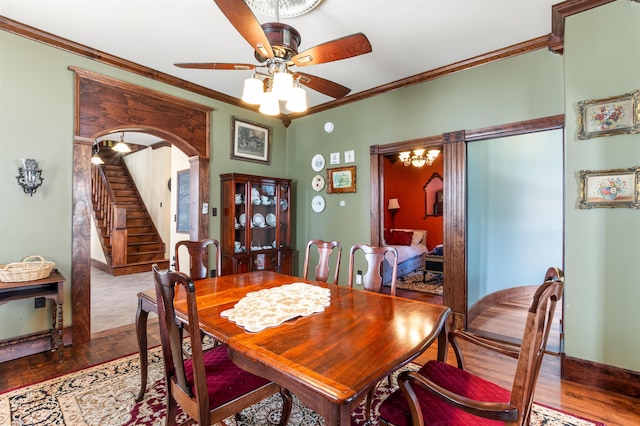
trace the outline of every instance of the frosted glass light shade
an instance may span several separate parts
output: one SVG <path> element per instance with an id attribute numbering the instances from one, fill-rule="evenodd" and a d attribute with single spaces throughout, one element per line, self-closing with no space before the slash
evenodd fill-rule
<path id="1" fill-rule="evenodd" d="M 263 91 L 263 82 L 257 78 L 251 77 L 246 79 L 245 78 L 242 99 L 245 103 L 256 105 L 261 104 L 264 92 Z"/>
<path id="2" fill-rule="evenodd" d="M 294 112 L 301 112 L 306 111 L 307 107 L 306 91 L 300 87 L 293 87 L 291 90 L 288 102 L 286 103 L 286 107 L 289 111 Z"/>
<path id="3" fill-rule="evenodd" d="M 276 72 L 273 76 L 273 81 L 272 92 L 276 95 L 279 100 L 288 100 L 290 96 L 291 92 L 293 88 L 293 78 L 291 74 L 287 72 Z"/>
<path id="4" fill-rule="evenodd" d="M 119 141 L 112 149 L 115 151 L 122 153 L 126 153 L 131 152 L 131 150 L 129 146 L 125 143 L 123 141 Z"/>
<path id="5" fill-rule="evenodd" d="M 265 92 L 262 99 L 262 102 L 259 109 L 260 112 L 266 115 L 276 115 L 280 113 L 278 100 L 276 96 L 273 92 Z"/>

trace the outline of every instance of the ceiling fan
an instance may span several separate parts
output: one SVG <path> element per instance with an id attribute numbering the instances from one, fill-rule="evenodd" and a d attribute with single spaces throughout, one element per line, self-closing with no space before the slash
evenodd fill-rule
<path id="1" fill-rule="evenodd" d="M 296 66 L 300 67 L 336 61 L 372 52 L 371 44 L 364 34 L 358 33 L 329 41 L 298 53 L 298 47 L 301 40 L 300 33 L 290 25 L 278 22 L 270 22 L 261 25 L 247 4 L 242 0 L 214 0 L 228 20 L 255 50 L 254 55 L 259 64 L 237 63 L 177 63 L 173 65 L 183 68 L 225 70 L 254 70 L 254 80 L 264 86 L 266 92 L 270 92 L 280 77 L 286 78 L 334 98 L 345 97 L 351 89 L 334 82 L 312 75 L 291 70 L 290 67 Z M 279 0 L 275 0 L 276 4 L 276 17 L 278 18 L 278 6 Z M 256 68 L 266 68 L 266 72 L 258 72 Z M 264 77 L 264 81 L 258 80 L 256 74 Z"/>

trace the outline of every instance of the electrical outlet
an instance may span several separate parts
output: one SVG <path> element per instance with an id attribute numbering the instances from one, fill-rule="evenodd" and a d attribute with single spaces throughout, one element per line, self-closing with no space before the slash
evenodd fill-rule
<path id="1" fill-rule="evenodd" d="M 358 270 L 356 276 L 356 283 L 357 285 L 361 285 L 362 283 L 362 271 L 360 270 Z"/>
<path id="2" fill-rule="evenodd" d="M 213 278 L 217 276 L 216 269 L 211 269 L 210 272 L 210 277 Z"/>
<path id="3" fill-rule="evenodd" d="M 34 307 L 35 309 L 42 308 L 46 307 L 46 299 L 43 297 L 38 297 L 34 298 Z"/>

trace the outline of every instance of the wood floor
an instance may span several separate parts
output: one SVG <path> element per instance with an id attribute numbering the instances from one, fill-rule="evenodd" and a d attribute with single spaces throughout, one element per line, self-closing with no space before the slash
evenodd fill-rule
<path id="1" fill-rule="evenodd" d="M 138 351 L 134 326 L 130 325 L 96 335 L 91 342 L 84 344 L 76 344 L 65 349 L 64 360 L 58 363 L 57 354 L 43 353 L 0 364 L 0 392 L 44 380 L 48 378 L 103 362 Z M 640 399 L 609 392 L 604 392 L 575 383 L 561 380 L 559 357 L 547 354 L 544 361 L 536 390 L 536 402 L 567 411 L 580 416 L 603 422 L 609 426 L 619 426 L 640 425 Z M 488 354 L 475 348 L 470 348 L 465 352 L 468 364 L 468 370 L 506 387 L 510 387 L 510 378 L 515 370 L 515 360 L 495 354 Z M 159 339 L 156 318 L 149 323 L 149 346 L 159 345 Z M 435 345 L 418 359 L 419 363 L 435 358 L 437 353 Z M 441 303 L 441 298 L 414 294 L 399 294 L 400 297 L 412 297 Z M 455 358 L 450 351 L 449 362 L 454 364 Z M 494 311 L 488 315 L 498 315 Z"/>

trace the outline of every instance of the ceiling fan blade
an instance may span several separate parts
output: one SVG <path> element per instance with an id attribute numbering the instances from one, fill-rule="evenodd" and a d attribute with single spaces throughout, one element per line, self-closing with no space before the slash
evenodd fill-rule
<path id="1" fill-rule="evenodd" d="M 252 70 L 256 68 L 256 66 L 251 64 L 233 63 L 175 63 L 174 65 L 181 68 L 198 69 L 228 70 Z"/>
<path id="2" fill-rule="evenodd" d="M 273 58 L 274 54 L 270 43 L 262 27 L 250 9 L 243 0 L 214 0 L 220 9 L 234 27 L 261 56 L 267 58 Z"/>
<path id="3" fill-rule="evenodd" d="M 297 72 L 293 76 L 294 79 L 299 79 L 300 84 L 302 84 L 314 90 L 334 98 L 341 98 L 347 95 L 352 90 L 348 88 L 332 81 L 308 74 Z"/>
<path id="4" fill-rule="evenodd" d="M 372 51 L 371 43 L 363 33 L 358 33 L 333 40 L 316 46 L 299 53 L 291 58 L 295 65 L 300 66 L 312 65 L 335 61 L 344 59 L 368 53 Z"/>

